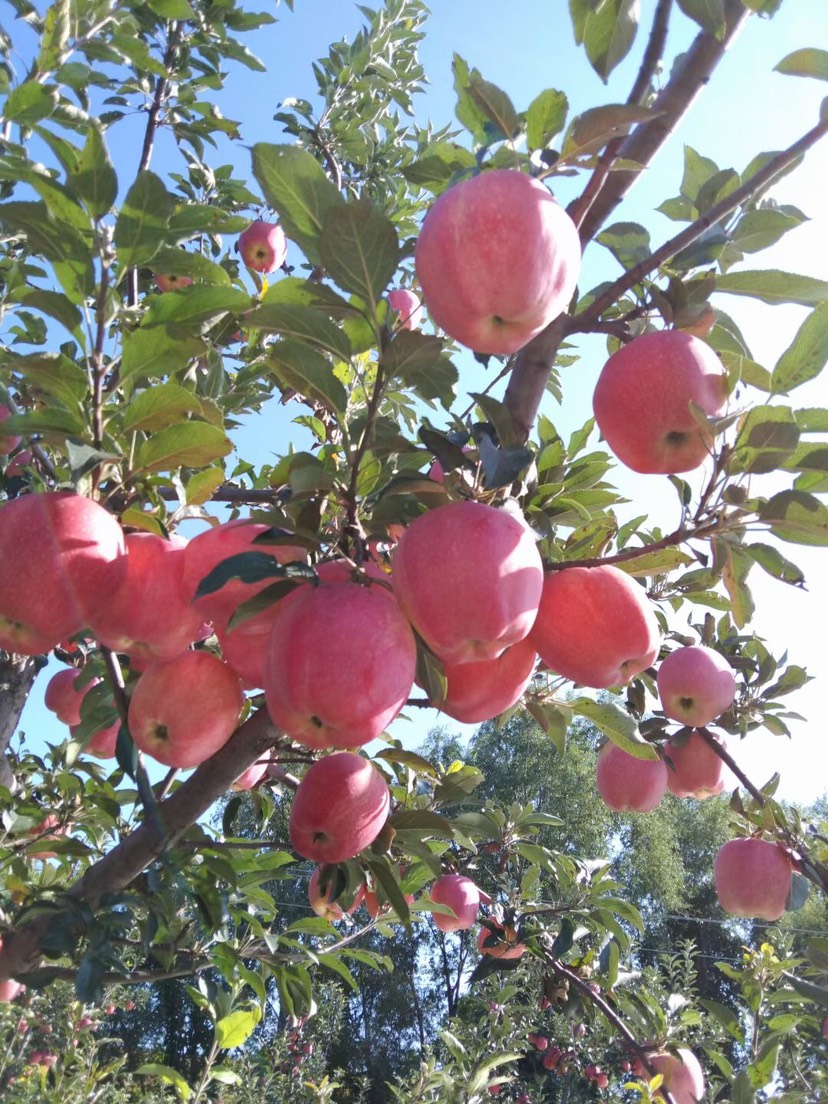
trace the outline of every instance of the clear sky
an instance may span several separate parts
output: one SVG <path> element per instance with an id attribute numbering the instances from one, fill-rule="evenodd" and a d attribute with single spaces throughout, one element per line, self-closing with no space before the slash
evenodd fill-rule
<path id="1" fill-rule="evenodd" d="M 676 233 L 677 226 L 653 210 L 665 197 L 679 193 L 685 142 L 723 167 L 742 169 L 758 151 L 785 148 L 816 122 L 827 84 L 774 74 L 773 66 L 790 51 L 808 45 L 828 46 L 828 1 L 786 0 L 773 21 L 753 17 L 684 122 L 616 216 L 647 225 L 654 245 Z M 433 119 L 437 126 L 453 119 L 451 57 L 455 51 L 508 93 L 521 110 L 545 87 L 566 91 L 573 114 L 604 102 L 623 102 L 637 70 L 655 0 L 642 0 L 642 30 L 629 58 L 613 73 L 608 89 L 592 71 L 583 52 L 576 49 L 565 0 L 434 0 L 421 55 L 431 85 L 416 105 L 419 120 Z M 751 735 L 736 755 L 760 785 L 778 766 L 783 772 L 783 795 L 809 800 L 828 788 L 828 763 L 820 717 L 828 676 L 828 656 L 822 623 L 828 611 L 825 552 L 790 546 L 782 550 L 804 568 L 810 588 L 806 594 L 754 573 L 751 577 L 759 611 L 754 624 L 776 651 L 788 646 L 791 661 L 807 666 L 819 679 L 791 700 L 791 707 L 810 717 L 810 724 L 797 726 L 792 744 L 775 737 Z M 313 98 L 315 84 L 309 64 L 335 40 L 352 37 L 364 19 L 351 0 L 296 0 L 294 14 L 281 4 L 278 24 L 249 39 L 250 47 L 270 65 L 266 75 L 235 68 L 221 103 L 223 115 L 241 120 L 244 143 L 285 140 L 272 116 L 286 97 Z M 744 267 L 780 268 L 826 278 L 828 247 L 828 142 L 823 142 L 796 173 L 784 178 L 772 195 L 801 208 L 812 219 Z M 740 323 L 757 360 L 769 369 L 791 341 L 805 313 L 795 307 L 770 307 L 728 295 L 720 303 Z M 602 342 L 585 343 L 583 359 L 566 371 L 564 408 L 550 401 L 546 412 L 565 436 L 591 414 L 591 393 L 607 353 Z M 237 434 L 241 454 L 262 462 L 285 450 L 296 429 L 289 422 L 297 411 L 271 407 Z M 666 532 L 677 520 L 672 489 L 665 495 L 663 478 L 623 474 L 617 484 L 656 513 Z M 40 706 L 44 677 L 23 719 L 30 736 L 61 739 L 60 725 Z M 600 246 L 591 246 L 586 255 L 581 290 L 618 274 L 614 261 Z M 668 62 L 691 41 L 696 26 L 676 11 L 668 49 Z M 822 378 L 794 393 L 795 406 L 828 405 L 828 384 Z M 411 723 L 397 721 L 392 731 L 408 743 L 418 743 L 436 714 Z M 124 155 L 123 184 L 135 158 L 134 136 L 125 133 L 116 150 L 116 166 Z M 462 385 L 479 389 L 481 369 L 468 357 L 461 356 Z M 557 196 L 566 203 L 581 187 L 581 180 L 562 180 Z M 161 140 L 153 167 L 160 172 L 170 164 L 168 147 Z M 244 173 L 248 153 L 236 145 L 233 156 Z M 266 0 L 248 6 L 268 9 Z"/>

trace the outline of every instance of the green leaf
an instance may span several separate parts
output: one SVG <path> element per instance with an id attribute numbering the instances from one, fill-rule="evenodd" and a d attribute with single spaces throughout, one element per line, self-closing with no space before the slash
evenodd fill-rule
<path id="1" fill-rule="evenodd" d="M 162 429 L 141 444 L 136 452 L 135 466 L 138 471 L 173 471 L 181 467 L 205 467 L 213 461 L 230 453 L 234 446 L 221 429 L 203 422 L 190 421 Z"/>
<path id="2" fill-rule="evenodd" d="M 472 74 L 467 90 L 469 96 L 488 123 L 487 132 L 490 141 L 497 140 L 515 140 L 521 132 L 521 124 L 517 113 L 508 95 L 497 86 L 483 79 L 478 74 Z"/>
<path id="3" fill-rule="evenodd" d="M 391 378 L 398 380 L 415 391 L 419 397 L 428 401 L 438 399 L 446 410 L 450 408 L 456 396 L 455 391 L 458 380 L 457 370 L 449 358 L 445 355 L 442 340 L 417 330 L 401 330 L 388 344 L 382 354 L 381 365 Z"/>
<path id="4" fill-rule="evenodd" d="M 568 101 L 565 94 L 555 89 L 546 89 L 533 99 L 526 112 L 526 125 L 527 141 L 530 151 L 546 148 L 553 137 L 563 129 L 568 111 Z"/>
<path id="5" fill-rule="evenodd" d="M 668 573 L 678 567 L 696 562 L 692 556 L 678 548 L 667 548 L 651 552 L 643 552 L 640 556 L 618 563 L 617 566 L 628 574 L 639 577 Z"/>
<path id="6" fill-rule="evenodd" d="M 153 1076 L 159 1077 L 166 1083 L 173 1086 L 179 1098 L 184 1101 L 189 1101 L 191 1094 L 190 1088 L 184 1077 L 175 1069 L 159 1063 L 148 1063 L 139 1067 L 135 1072 L 140 1075 Z"/>
<path id="7" fill-rule="evenodd" d="M 623 222 L 611 225 L 598 234 L 596 241 L 609 249 L 623 267 L 629 269 L 649 256 L 652 251 L 649 232 L 642 226 L 635 223 Z"/>
<path id="8" fill-rule="evenodd" d="M 744 1031 L 739 1016 L 733 1009 L 714 1000 L 706 999 L 700 999 L 701 1004 L 713 1017 L 740 1045 L 744 1045 Z"/>
<path id="9" fill-rule="evenodd" d="M 37 310 L 60 322 L 75 338 L 83 349 L 86 345 L 86 336 L 81 327 L 82 317 L 80 311 L 65 294 L 23 284 L 13 289 L 6 290 L 10 302 L 17 302 L 29 309 Z"/>
<path id="10" fill-rule="evenodd" d="M 70 174 L 70 182 L 92 217 L 97 220 L 101 218 L 110 211 L 117 197 L 117 177 L 109 156 L 101 131 L 98 126 L 92 125 L 88 128 L 86 142 L 80 154 L 75 171 Z"/>
<path id="11" fill-rule="evenodd" d="M 220 265 L 199 253 L 188 251 L 178 247 L 162 245 L 153 258 L 152 265 L 156 274 L 166 275 L 189 276 L 199 283 L 210 285 L 216 285 L 229 289 L 240 299 L 244 295 L 247 303 L 238 309 L 249 309 L 252 304 L 251 296 L 237 288 L 230 289 L 231 280 L 227 271 Z M 160 296 L 156 296 L 153 305 L 159 300 L 175 292 L 167 292 Z"/>
<path id="12" fill-rule="evenodd" d="M 654 747 L 642 739 L 638 733 L 637 724 L 632 717 L 617 706 L 608 702 L 600 703 L 586 697 L 578 697 L 566 703 L 575 712 L 591 721 L 614 743 L 634 757 L 645 760 L 655 760 L 659 757 Z"/>
<path id="13" fill-rule="evenodd" d="M 241 1079 L 240 1074 L 233 1070 L 227 1067 L 217 1065 L 210 1068 L 210 1079 L 223 1084 L 238 1084 Z"/>
<path id="14" fill-rule="evenodd" d="M 820 374 L 828 359 L 828 298 L 811 312 L 802 324 L 789 348 L 782 354 L 772 373 L 771 383 L 773 394 L 786 394 L 796 387 L 813 379 Z"/>
<path id="15" fill-rule="evenodd" d="M 251 150 L 253 172 L 269 205 L 278 213 L 287 235 L 297 243 L 312 264 L 321 264 L 319 243 L 325 211 L 344 202 L 312 154 L 293 146 L 258 143 Z"/>
<path id="16" fill-rule="evenodd" d="M 820 80 L 828 80 L 828 51 L 815 48 L 803 48 L 786 55 L 775 67 L 775 71 L 788 75 L 816 78 Z"/>
<path id="17" fill-rule="evenodd" d="M 85 399 L 89 385 L 86 374 L 79 364 L 63 353 L 44 352 L 23 357 L 9 357 L 7 362 L 12 371 L 19 373 L 29 382 L 67 408 L 76 410 L 79 403 Z"/>
<path id="18" fill-rule="evenodd" d="M 95 281 L 90 255 L 90 244 L 79 231 L 71 212 L 61 211 L 60 216 L 55 218 L 45 202 L 11 201 L 0 205 L 0 223 L 14 236 L 25 235 L 30 250 L 51 262 L 61 286 L 72 303 L 79 305 L 94 291 Z M 81 212 L 81 208 L 70 202 L 70 209 Z"/>
<path id="19" fill-rule="evenodd" d="M 828 297 L 828 282 L 808 276 L 788 273 L 778 270 L 751 270 L 724 274 L 716 276 L 716 291 L 752 297 L 772 305 L 783 303 L 796 303 L 806 306 L 816 306 Z"/>
<path id="20" fill-rule="evenodd" d="M 122 273 L 134 266 L 148 264 L 167 241 L 167 228 L 173 204 L 172 198 L 157 175 L 146 170 L 139 174 L 129 190 L 122 206 L 115 225 L 114 240 Z"/>
<path id="21" fill-rule="evenodd" d="M 329 208 L 325 213 L 319 246 L 322 263 L 328 275 L 344 290 L 360 296 L 374 307 L 381 296 L 395 272 L 401 257 L 396 229 L 391 221 L 368 200 L 360 200 Z"/>
<path id="22" fill-rule="evenodd" d="M 120 375 L 121 383 L 162 376 L 185 368 L 190 359 L 207 351 L 207 346 L 200 337 L 193 335 L 173 336 L 165 326 L 155 326 L 147 329 L 142 327 L 124 335 Z"/>
<path id="23" fill-rule="evenodd" d="M 780 580 L 796 586 L 802 586 L 805 582 L 805 577 L 801 569 L 786 558 L 773 546 L 758 542 L 744 546 L 744 551 L 753 558 L 756 563 L 769 574 Z"/>
<path id="24" fill-rule="evenodd" d="M 237 1010 L 218 1020 L 215 1027 L 215 1033 L 216 1041 L 220 1049 L 234 1049 L 243 1045 L 254 1031 L 261 1018 L 261 1009 L 255 1005 L 247 1010 Z"/>
<path id="25" fill-rule="evenodd" d="M 177 383 L 167 382 L 153 387 L 137 394 L 132 397 L 124 415 L 123 428 L 125 432 L 138 430 L 147 431 L 157 430 L 187 420 L 188 414 L 201 412 L 201 404 L 197 396 Z"/>
<path id="26" fill-rule="evenodd" d="M 821 546 L 828 545 L 828 508 L 812 495 L 800 491 L 788 490 L 775 495 L 758 510 L 759 519 L 768 524 L 775 535 L 786 542 L 809 545 Z"/>
<path id="27" fill-rule="evenodd" d="M 383 858 L 368 859 L 368 865 L 378 885 L 382 890 L 397 916 L 407 927 L 410 923 L 410 909 L 393 869 L 387 859 Z"/>
<path id="28" fill-rule="evenodd" d="M 577 43 L 584 46 L 589 60 L 596 73 L 606 83 L 609 75 L 630 50 L 638 28 L 639 9 L 638 0 L 570 0 L 570 13 Z"/>
<path id="29" fill-rule="evenodd" d="M 310 346 L 294 340 L 281 340 L 270 346 L 266 364 L 267 370 L 275 376 L 283 389 L 293 389 L 306 398 L 320 403 L 333 413 L 343 413 L 347 405 L 347 394 L 344 386 L 334 374 L 332 367 L 325 355 Z"/>
<path id="30" fill-rule="evenodd" d="M 412 163 L 402 168 L 402 175 L 413 185 L 427 188 L 433 192 L 442 191 L 456 175 L 477 169 L 477 161 L 471 151 L 452 142 L 438 142 L 428 146 L 425 155 Z"/>
<path id="31" fill-rule="evenodd" d="M 186 20 L 195 18 L 195 13 L 188 0 L 147 0 L 147 6 L 163 18 L 169 20 Z"/>
<path id="32" fill-rule="evenodd" d="M 678 0 L 678 5 L 682 12 L 698 24 L 706 31 L 719 39 L 723 37 L 726 26 L 724 0 Z"/>
<path id="33" fill-rule="evenodd" d="M 286 339 L 292 338 L 315 346 L 343 361 L 349 361 L 351 353 L 350 346 L 346 333 L 316 308 L 277 303 L 265 303 L 249 313 L 245 321 L 250 328 L 280 333 Z"/>
<path id="34" fill-rule="evenodd" d="M 224 287 L 198 285 L 172 290 L 153 297 L 148 310 L 141 322 L 141 329 L 146 330 L 159 325 L 173 324 L 200 333 L 205 332 L 226 315 L 241 313 L 250 309 L 252 304 L 250 295 L 241 289 L 228 286 Z M 179 250 L 170 250 L 182 257 L 191 256 Z M 164 269 L 166 275 L 170 269 Z"/>
<path id="35" fill-rule="evenodd" d="M 792 410 L 786 407 L 761 406 L 750 409 L 742 422 L 734 447 L 734 470 L 758 474 L 765 474 L 778 468 L 794 451 L 799 441 L 799 430 Z"/>
<path id="36" fill-rule="evenodd" d="M 569 161 L 599 153 L 611 139 L 627 135 L 636 123 L 650 120 L 655 117 L 651 110 L 641 106 L 622 104 L 611 104 L 585 111 L 572 120 L 567 130 L 563 145 L 561 160 Z"/>
<path id="37" fill-rule="evenodd" d="M 741 551 L 740 547 L 722 542 L 726 551 L 726 556 L 722 569 L 722 579 L 729 596 L 731 610 L 734 622 L 738 628 L 742 628 L 751 621 L 755 607 L 752 595 L 745 582 L 753 563 L 753 559 Z"/>
<path id="38" fill-rule="evenodd" d="M 19 85 L 10 92 L 2 113 L 2 117 L 20 126 L 29 127 L 52 114 L 59 101 L 58 89 L 53 85 L 46 86 L 32 80 Z"/>
<path id="39" fill-rule="evenodd" d="M 767 248 L 779 241 L 785 233 L 801 225 L 806 220 L 804 216 L 793 208 L 786 209 L 776 208 L 762 208 L 748 211 L 738 222 L 732 236 L 733 243 L 744 253 L 758 252 Z"/>
<path id="40" fill-rule="evenodd" d="M 473 79 L 482 80 L 481 74 L 475 69 L 470 70 L 468 64 L 459 54 L 455 53 L 452 59 L 453 84 L 457 97 L 455 115 L 463 127 L 468 130 L 478 146 L 485 146 L 498 139 L 496 135 L 489 136 L 487 117 L 469 93 L 470 84 Z"/>

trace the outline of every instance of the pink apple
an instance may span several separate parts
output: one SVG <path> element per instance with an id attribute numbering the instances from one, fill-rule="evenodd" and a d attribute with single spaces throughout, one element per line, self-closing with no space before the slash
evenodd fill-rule
<path id="1" fill-rule="evenodd" d="M 546 572 L 537 618 L 529 637 L 544 663 L 558 674 L 579 684 L 602 689 L 623 685 L 652 664 L 658 654 L 661 636 L 654 610 L 644 590 L 631 577 L 612 565 L 592 567 L 574 567 Z"/>
<path id="2" fill-rule="evenodd" d="M 231 785 L 231 790 L 238 792 L 242 792 L 250 790 L 254 788 L 266 777 L 270 760 L 269 752 L 265 757 L 261 758 L 250 766 L 240 775 L 236 779 Z"/>
<path id="3" fill-rule="evenodd" d="M 196 536 L 188 542 L 184 557 L 184 584 L 191 601 L 199 585 L 220 563 L 236 555 L 254 552 L 269 556 L 279 563 L 296 561 L 307 562 L 307 553 L 298 547 L 283 545 L 254 545 L 254 539 L 270 530 L 268 525 L 239 519 L 218 525 Z M 195 605 L 205 619 L 225 624 L 240 605 L 278 580 L 273 576 L 254 583 L 246 583 L 236 578 L 229 581 L 220 589 L 195 600 Z"/>
<path id="4" fill-rule="evenodd" d="M 701 1067 L 694 1053 L 686 1048 L 678 1048 L 675 1053 L 659 1052 L 649 1056 L 649 1062 L 655 1074 L 660 1074 L 664 1077 L 663 1086 L 672 1095 L 674 1104 L 698 1104 L 705 1096 L 705 1078 Z M 663 1094 L 656 1093 L 654 1099 L 663 1101 Z"/>
<path id="5" fill-rule="evenodd" d="M 216 627 L 215 631 L 225 661 L 238 676 L 245 690 L 262 689 L 265 684 L 264 663 L 270 636 L 276 616 L 278 603 L 275 603 L 260 613 L 248 619 L 231 631 L 226 627 Z"/>
<path id="6" fill-rule="evenodd" d="M 487 922 L 488 926 L 482 926 L 477 937 L 477 947 L 481 954 L 504 959 L 516 959 L 522 957 L 526 949 L 525 945 L 517 941 L 517 934 L 514 928 L 510 926 L 505 927 L 491 917 Z M 490 939 L 498 939 L 490 945 L 486 945 Z"/>
<path id="7" fill-rule="evenodd" d="M 295 740 L 313 748 L 359 747 L 380 735 L 401 710 L 412 690 L 416 666 L 416 645 L 413 632 L 393 597 L 379 584 L 321 583 L 317 586 L 300 586 L 280 602 L 265 658 L 264 684 L 267 706 L 274 723 Z"/>
<path id="8" fill-rule="evenodd" d="M 392 907 L 381 888 L 375 883 L 373 888 L 366 888 L 363 897 L 364 906 L 373 920 L 379 916 L 391 913 Z M 414 894 L 403 894 L 404 898 L 409 907 L 414 901 Z M 399 877 L 402 881 L 404 874 L 404 866 L 398 866 Z"/>
<path id="9" fill-rule="evenodd" d="M 8 651 L 31 655 L 45 652 L 86 625 L 93 610 L 101 604 L 101 596 L 111 594 L 121 583 L 127 571 L 123 535 L 117 520 L 95 501 L 66 491 L 27 495 L 5 502 L 0 509 L 0 617 L 0 646 Z"/>
<path id="10" fill-rule="evenodd" d="M 674 650 L 662 662 L 656 677 L 663 710 L 668 717 L 690 727 L 702 727 L 712 722 L 732 705 L 736 692 L 736 680 L 733 670 L 725 657 L 712 648 L 695 645 Z"/>
<path id="11" fill-rule="evenodd" d="M 599 753 L 596 766 L 596 781 L 599 794 L 608 806 L 617 811 L 649 812 L 656 807 L 667 790 L 668 768 L 662 759 L 650 760 L 637 759 L 613 743 L 607 742 Z"/>
<path id="12" fill-rule="evenodd" d="M 392 564 L 392 585 L 404 612 L 425 642 L 443 662 L 456 664 L 495 659 L 510 646 L 525 638 L 534 624 L 543 585 L 543 567 L 531 530 L 505 511 L 476 502 L 464 501 L 445 504 L 418 516 L 406 530 L 395 549 Z"/>
<path id="13" fill-rule="evenodd" d="M 18 436 L 6 434 L 0 431 L 0 455 L 5 455 L 13 451 L 21 443 L 21 438 Z M 0 404 L 0 425 L 11 416 L 11 410 L 6 404 Z"/>
<path id="14" fill-rule="evenodd" d="M 289 827 L 291 843 L 299 855 L 318 863 L 341 862 L 353 858 L 374 841 L 384 826 L 390 807 L 390 792 L 383 776 L 369 760 L 350 752 L 340 752 L 323 758 L 311 766 L 301 781 L 293 799 Z"/>
<path id="15" fill-rule="evenodd" d="M 721 792 L 724 788 L 723 769 L 724 765 L 722 760 L 716 752 L 695 729 L 690 735 L 686 743 L 679 745 L 666 744 L 665 750 L 673 765 L 668 768 L 668 789 L 678 797 L 692 797 L 701 800 Z"/>
<path id="16" fill-rule="evenodd" d="M 453 909 L 455 917 L 435 911 L 432 915 L 436 927 L 443 932 L 449 932 L 471 928 L 475 924 L 482 897 L 481 892 L 473 880 L 461 875 L 450 874 L 439 877 L 432 887 L 430 896 L 433 901 Z"/>
<path id="17" fill-rule="evenodd" d="M 416 247 L 415 261 L 418 278 L 431 318 L 455 340 L 482 354 L 510 354 L 517 351 L 566 309 L 575 290 L 580 268 L 581 249 L 578 233 L 571 219 L 542 183 L 516 170 L 490 170 L 449 188 L 435 202 L 426 216 Z"/>
<path id="18" fill-rule="evenodd" d="M 308 887 L 309 902 L 312 910 L 315 914 L 331 921 L 340 920 L 345 916 L 346 912 L 332 896 L 337 888 L 335 869 L 324 865 L 317 866 L 311 876 Z M 354 913 L 362 902 L 365 891 L 363 884 L 357 891 L 352 904 L 347 910 L 348 915 Z"/>
<path id="19" fill-rule="evenodd" d="M 99 642 L 117 652 L 126 653 L 143 663 L 174 658 L 183 652 L 200 636 L 204 617 L 191 603 L 184 579 L 185 552 L 187 541 L 177 536 L 166 539 L 152 533 L 140 532 L 126 535 L 127 567 L 126 577 L 118 589 L 100 604 L 91 619 L 91 627 Z"/>
<path id="20" fill-rule="evenodd" d="M 139 677 L 129 704 L 128 725 L 131 736 L 140 749 L 165 765 L 184 769 L 194 767 L 209 758 L 225 744 L 236 728 L 244 700 L 239 680 L 229 667 L 207 651 L 187 651 L 173 660 L 154 663 Z"/>
<path id="21" fill-rule="evenodd" d="M 120 729 L 120 719 L 111 725 L 94 733 L 85 748 L 85 752 L 99 758 L 114 758 L 116 754 L 117 739 Z"/>
<path id="22" fill-rule="evenodd" d="M 284 232 L 280 225 L 258 220 L 252 223 L 238 238 L 238 251 L 247 267 L 257 272 L 272 273 L 281 267 L 286 259 L 287 243 Z"/>
<path id="23" fill-rule="evenodd" d="M 14 455 L 9 461 L 6 467 L 6 475 L 8 478 L 21 477 L 25 474 L 25 469 L 33 464 L 34 459 L 32 451 L 28 449 L 23 449 Z"/>
<path id="24" fill-rule="evenodd" d="M 57 858 L 57 852 L 44 848 L 45 843 L 56 840 L 66 835 L 71 825 L 61 825 L 58 817 L 54 814 L 48 814 L 41 822 L 29 829 L 27 834 L 37 841 L 27 849 L 27 854 L 31 857 L 43 860 Z"/>
<path id="25" fill-rule="evenodd" d="M 167 274 L 155 274 L 154 279 L 156 286 L 163 292 L 169 292 L 193 285 L 193 278 L 185 275 Z"/>
<path id="26" fill-rule="evenodd" d="M 776 844 L 757 838 L 732 839 L 721 847 L 714 862 L 714 877 L 717 895 L 722 908 L 732 915 L 776 921 L 784 913 L 791 886 L 793 864 L 789 854 Z"/>
<path id="27" fill-rule="evenodd" d="M 449 716 L 463 723 L 479 723 L 496 717 L 516 704 L 531 681 L 538 655 L 532 643 L 525 639 L 513 645 L 495 659 L 459 664 L 444 663 L 444 671 L 447 682 L 445 699 L 433 702 L 435 706 Z"/>
<path id="28" fill-rule="evenodd" d="M 52 676 L 45 690 L 44 703 L 65 725 L 77 726 L 81 721 L 80 710 L 83 699 L 92 686 L 100 682 L 100 679 L 93 679 L 80 690 L 76 684 L 81 673 L 74 666 L 60 670 Z"/>
<path id="29" fill-rule="evenodd" d="M 609 447 L 622 463 L 636 472 L 658 474 L 687 472 L 701 466 L 711 450 L 713 440 L 699 425 L 690 409 L 691 402 L 710 418 L 722 415 L 727 403 L 726 377 L 721 362 L 713 349 L 698 338 L 680 330 L 665 330 L 643 334 L 614 353 L 605 364 L 594 392 L 593 403 L 596 421 Z"/>
<path id="30" fill-rule="evenodd" d="M 412 290 L 399 288 L 389 292 L 387 298 L 390 306 L 398 315 L 396 328 L 400 330 L 414 330 L 420 326 L 422 315 L 422 309 L 420 299 Z"/>

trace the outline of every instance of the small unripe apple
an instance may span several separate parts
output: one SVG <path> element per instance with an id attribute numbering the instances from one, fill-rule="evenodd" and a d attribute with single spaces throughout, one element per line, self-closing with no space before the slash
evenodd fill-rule
<path id="1" fill-rule="evenodd" d="M 455 917 L 437 912 L 432 913 L 435 926 L 444 933 L 471 928 L 475 924 L 481 900 L 481 892 L 473 880 L 461 875 L 449 874 L 439 877 L 432 887 L 430 896 L 433 901 L 453 909 Z"/>
<path id="2" fill-rule="evenodd" d="M 784 913 L 791 886 L 793 864 L 789 854 L 776 844 L 759 838 L 732 839 L 721 847 L 714 862 L 714 877 L 717 895 L 722 908 L 732 915 L 776 921 Z"/>
<path id="3" fill-rule="evenodd" d="M 128 727 L 134 741 L 140 749 L 165 765 L 185 769 L 194 767 L 209 758 L 225 744 L 237 726 L 244 699 L 238 678 L 224 663 L 207 651 L 187 651 L 173 660 L 152 664 L 140 677 L 131 696 L 128 715 Z"/>
<path id="4" fill-rule="evenodd" d="M 668 717 L 688 727 L 699 728 L 711 723 L 731 706 L 736 695 L 736 680 L 732 667 L 720 653 L 709 647 L 695 645 L 674 650 L 662 661 L 657 674 L 657 683 L 663 710 Z"/>
<path id="5" fill-rule="evenodd" d="M 645 760 L 634 757 L 612 742 L 607 742 L 599 753 L 596 766 L 596 781 L 599 794 L 608 806 L 617 811 L 649 812 L 656 807 L 667 790 L 668 778 L 668 768 L 662 759 Z"/>
<path id="6" fill-rule="evenodd" d="M 156 286 L 163 292 L 169 292 L 193 285 L 193 278 L 187 275 L 165 274 L 155 274 L 154 279 Z"/>
<path id="7" fill-rule="evenodd" d="M 661 636 L 654 610 L 643 588 L 624 572 L 612 565 L 591 567 L 572 567 L 547 572 L 536 620 L 529 637 L 544 663 L 557 673 L 576 683 L 601 689 L 624 685 L 652 664 L 658 654 Z"/>
<path id="8" fill-rule="evenodd" d="M 392 584 L 403 611 L 430 648 L 446 663 L 459 664 L 495 659 L 509 647 L 526 637 L 535 619 L 543 585 L 543 568 L 532 532 L 509 513 L 481 503 L 464 501 L 445 504 L 422 514 L 409 525 L 395 549 L 392 562 Z"/>
<path id="9" fill-rule="evenodd" d="M 477 947 L 481 954 L 504 959 L 516 959 L 522 957 L 527 947 L 518 941 L 517 934 L 514 928 L 510 926 L 505 926 L 490 918 L 487 922 L 488 926 L 482 926 L 477 937 Z M 487 946 L 488 940 L 492 940 L 491 944 Z"/>
<path id="10" fill-rule="evenodd" d="M 672 764 L 668 769 L 668 777 L 667 782 L 669 790 L 678 797 L 691 797 L 701 800 L 721 792 L 724 787 L 723 771 L 724 762 L 698 731 L 693 730 L 683 745 L 666 745 L 665 750 Z"/>
<path id="11" fill-rule="evenodd" d="M 286 259 L 287 241 L 281 225 L 258 220 L 252 223 L 238 238 L 238 250 L 246 266 L 252 270 L 263 273 L 272 273 L 281 267 Z"/>
<path id="12" fill-rule="evenodd" d="M 350 752 L 342 752 L 322 758 L 312 765 L 302 779 L 294 797 L 290 815 L 290 839 L 295 850 L 302 856 L 318 863 L 342 862 L 354 857 L 375 840 L 385 824 L 390 806 L 390 792 L 383 776 L 369 760 Z"/>
<path id="13" fill-rule="evenodd" d="M 723 414 L 727 401 L 727 380 L 722 364 L 714 350 L 698 338 L 680 330 L 665 330 L 641 335 L 614 353 L 606 363 L 597 383 L 593 399 L 595 417 L 602 434 L 613 453 L 629 468 L 640 473 L 662 474 L 686 472 L 701 466 L 712 448 L 712 440 L 695 419 L 690 406 L 692 402 L 711 418 Z"/>
<path id="14" fill-rule="evenodd" d="M 649 1056 L 649 1062 L 655 1074 L 660 1074 L 664 1077 L 663 1086 L 672 1096 L 675 1104 L 698 1104 L 705 1096 L 705 1078 L 701 1067 L 694 1053 L 686 1048 L 678 1048 L 675 1053 L 659 1052 Z M 656 1092 L 654 1099 L 664 1101 L 663 1094 Z"/>
<path id="15" fill-rule="evenodd" d="M 431 205 L 417 242 L 415 260 L 418 279 L 431 317 L 456 341 L 482 354 L 510 354 L 517 351 L 566 309 L 577 285 L 582 249 L 575 224 L 542 183 L 525 174 L 508 168 L 484 172 L 449 188 Z"/>
<path id="16" fill-rule="evenodd" d="M 420 325 L 422 314 L 422 307 L 419 297 L 412 291 L 403 288 L 390 291 L 387 297 L 390 306 L 398 315 L 396 328 L 400 330 L 414 330 Z"/>

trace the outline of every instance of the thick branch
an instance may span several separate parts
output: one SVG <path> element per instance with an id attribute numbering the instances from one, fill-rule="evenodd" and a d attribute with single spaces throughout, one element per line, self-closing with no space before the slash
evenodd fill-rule
<path id="1" fill-rule="evenodd" d="M 243 724 L 224 747 L 195 771 L 174 794 L 158 806 L 158 817 L 167 832 L 163 836 L 154 822 L 146 821 L 85 873 L 69 892 L 71 897 L 95 909 L 104 895 L 122 890 L 168 848 L 174 845 L 192 824 L 210 808 L 213 803 L 227 791 L 234 780 L 258 759 L 263 752 L 276 743 L 278 734 L 264 709 L 260 709 Z M 36 966 L 40 958 L 39 943 L 50 922 L 48 915 L 4 936 L 0 958 L 0 980 L 23 975 Z"/>
<path id="2" fill-rule="evenodd" d="M 13 792 L 16 788 L 16 782 L 5 754 L 8 745 L 17 728 L 21 714 L 38 672 L 43 664 L 34 657 L 15 655 L 0 651 L 0 784 Z"/>
<path id="3" fill-rule="evenodd" d="M 569 319 L 568 333 L 591 331 L 603 311 L 609 308 L 625 293 L 679 252 L 693 243 L 708 229 L 734 211 L 767 185 L 828 133 L 828 118 L 821 121 L 787 149 L 776 156 L 744 183 L 637 265 L 627 271 L 598 297 L 582 312 Z"/>
<path id="4" fill-rule="evenodd" d="M 741 0 L 725 0 L 726 28 L 721 39 L 706 31 L 701 31 L 675 68 L 673 74 L 653 103 L 652 108 L 659 116 L 638 126 L 623 142 L 617 152 L 618 158 L 631 161 L 642 167 L 631 170 L 617 170 L 609 174 L 583 220 L 580 230 L 582 241 L 590 241 L 635 183 L 643 167 L 648 166 L 704 86 L 750 14 Z"/>
<path id="5" fill-rule="evenodd" d="M 504 397 L 504 402 L 508 409 L 514 425 L 518 443 L 524 443 L 529 437 L 548 382 L 550 371 L 569 322 L 569 316 L 563 314 L 519 351 Z"/>

